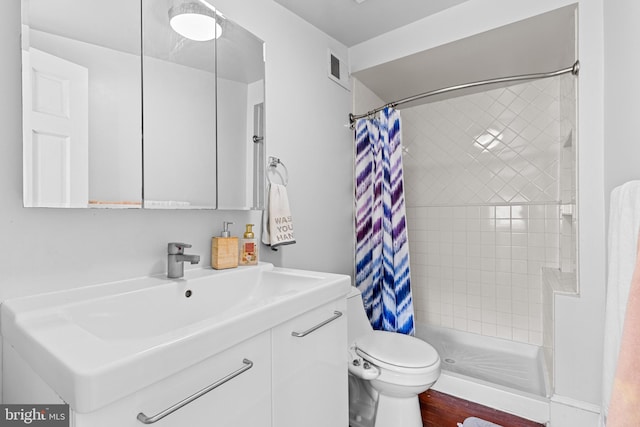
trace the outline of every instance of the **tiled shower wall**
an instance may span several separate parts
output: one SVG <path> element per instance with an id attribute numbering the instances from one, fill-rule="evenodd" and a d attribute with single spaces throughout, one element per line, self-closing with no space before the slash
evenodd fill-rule
<path id="1" fill-rule="evenodd" d="M 567 123 L 567 102 L 561 102 L 562 81 L 573 77 L 563 76 L 460 97 L 402 110 L 405 186 L 415 315 L 418 323 L 426 323 L 538 345 L 543 344 L 543 301 L 540 269 L 544 266 L 559 269 L 561 261 L 561 205 L 566 184 L 561 184 L 561 174 L 571 175 L 562 156 L 567 139 L 574 137 L 574 123 Z M 575 183 L 568 186 L 575 190 Z"/>

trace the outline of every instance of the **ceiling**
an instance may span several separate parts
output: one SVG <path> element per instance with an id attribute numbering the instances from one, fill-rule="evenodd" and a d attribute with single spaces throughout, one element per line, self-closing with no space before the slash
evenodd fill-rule
<path id="1" fill-rule="evenodd" d="M 394 1 L 391 7 L 388 0 L 274 0 L 327 34 L 349 47 L 390 31 L 396 29 L 464 2 L 468 0 L 404 0 Z"/>
<path id="2" fill-rule="evenodd" d="M 385 102 L 390 102 L 439 89 L 462 84 L 505 77 L 548 72 L 571 67 L 577 57 L 575 33 L 576 29 L 575 4 L 562 8 L 415 54 L 357 72 L 352 75 L 366 86 Z M 417 101 L 404 107 L 491 89 L 496 87 L 481 86 L 474 89 L 458 91 Z"/>

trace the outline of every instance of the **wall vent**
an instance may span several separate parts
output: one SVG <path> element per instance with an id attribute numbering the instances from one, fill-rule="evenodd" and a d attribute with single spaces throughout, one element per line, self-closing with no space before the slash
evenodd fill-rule
<path id="1" fill-rule="evenodd" d="M 329 49 L 328 52 L 328 77 L 332 80 L 339 84 L 346 89 L 350 91 L 350 86 L 348 70 L 347 65 L 336 53 Z"/>

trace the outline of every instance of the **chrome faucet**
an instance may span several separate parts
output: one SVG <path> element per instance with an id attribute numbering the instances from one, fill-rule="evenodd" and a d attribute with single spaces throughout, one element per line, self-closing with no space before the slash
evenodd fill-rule
<path id="1" fill-rule="evenodd" d="M 192 264 L 198 264 L 200 260 L 200 255 L 184 255 L 184 248 L 191 248 L 192 244 L 179 243 L 173 242 L 168 244 L 168 257 L 167 278 L 181 278 L 184 274 L 184 262 L 189 262 Z"/>

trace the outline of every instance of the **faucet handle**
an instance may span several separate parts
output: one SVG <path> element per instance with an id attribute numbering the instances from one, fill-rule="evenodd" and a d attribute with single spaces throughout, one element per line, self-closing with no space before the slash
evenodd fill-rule
<path id="1" fill-rule="evenodd" d="M 184 249 L 186 248 L 190 248 L 193 246 L 190 244 L 175 242 L 170 242 L 172 243 L 168 243 L 168 254 L 171 255 L 184 254 Z"/>

